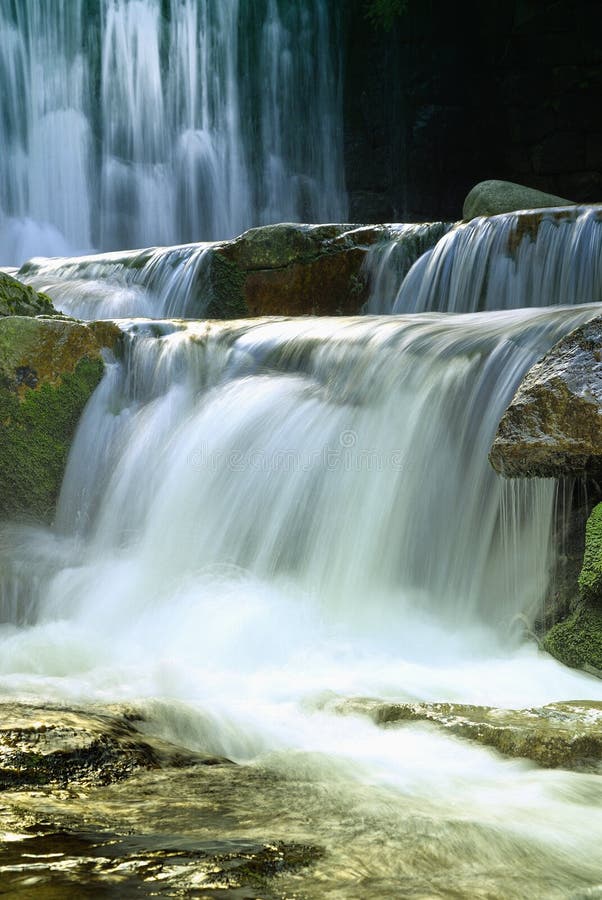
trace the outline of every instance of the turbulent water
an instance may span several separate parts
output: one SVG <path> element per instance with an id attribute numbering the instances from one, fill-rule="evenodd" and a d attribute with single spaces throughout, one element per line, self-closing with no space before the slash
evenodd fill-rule
<path id="1" fill-rule="evenodd" d="M 253 225 L 277 221 L 345 221 L 346 201 L 343 175 L 340 64 L 336 41 L 337 18 L 327 0 L 54 0 L 0 0 L 0 265 L 17 264 L 35 254 L 50 255 L 227 238 Z"/>
<path id="2" fill-rule="evenodd" d="M 396 238 L 411 242 L 399 251 L 377 247 L 377 284 L 368 309 L 382 308 L 399 280 L 403 315 L 216 322 L 174 321 L 164 317 L 192 313 L 191 296 L 202 288 L 207 248 L 200 245 L 81 259 L 35 262 L 27 271 L 32 282 L 51 288 L 63 307 L 82 316 L 143 316 L 120 319 L 126 337 L 123 358 L 110 360 L 104 379 L 86 409 L 70 457 L 53 529 L 5 523 L 0 533 L 2 627 L 1 692 L 77 703 L 127 701 L 145 707 L 151 727 L 178 742 L 273 773 L 281 805 L 249 812 L 304 836 L 303 823 L 314 822 L 311 838 L 329 848 L 328 864 L 303 890 L 308 897 L 375 898 L 385 897 L 582 898 L 599 896 L 602 792 L 595 776 L 539 769 L 419 726 L 383 730 L 365 720 L 330 713 L 335 698 L 369 696 L 402 700 L 455 701 L 520 708 L 562 699 L 602 699 L 602 682 L 565 668 L 524 640 L 524 629 L 539 613 L 548 585 L 555 484 L 549 480 L 503 481 L 490 469 L 487 454 L 500 417 L 529 366 L 562 336 L 597 314 L 600 285 L 599 271 L 587 255 L 598 239 L 598 220 L 581 211 L 570 225 L 556 221 L 508 247 L 512 215 L 450 231 L 444 225 L 397 230 Z M 436 246 L 412 263 L 442 233 Z"/>

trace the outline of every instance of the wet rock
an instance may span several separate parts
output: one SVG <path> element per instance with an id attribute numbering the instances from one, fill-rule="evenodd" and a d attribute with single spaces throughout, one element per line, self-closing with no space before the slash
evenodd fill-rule
<path id="1" fill-rule="evenodd" d="M 235 240 L 216 246 L 213 251 L 211 289 L 214 299 L 208 315 L 217 318 L 233 318 L 243 316 L 355 315 L 359 313 L 367 295 L 368 286 L 361 270 L 368 249 L 378 240 L 387 236 L 383 226 L 321 225 L 282 224 L 251 229 Z"/>
<path id="2" fill-rule="evenodd" d="M 602 677 L 602 609 L 589 607 L 586 603 L 580 602 L 575 610 L 564 620 L 555 624 L 545 636 L 543 643 L 544 648 L 557 659 L 570 667 L 582 669 L 598 677 Z"/>
<path id="3" fill-rule="evenodd" d="M 89 326 L 69 320 L 19 317 L 0 318 L 0 518 L 19 515 L 48 520 L 52 517 L 71 441 L 82 411 L 103 373 L 102 347 L 116 345 L 120 337 L 119 329 L 110 323 Z"/>
<path id="4" fill-rule="evenodd" d="M 557 703 L 538 708 L 522 710 L 510 710 L 451 703 L 388 703 L 372 699 L 337 701 L 334 708 L 342 714 L 367 715 L 378 725 L 386 726 L 425 722 L 458 736 L 493 748 L 506 756 L 527 758 L 545 767 L 554 768 L 560 767 L 586 771 L 602 771 L 602 703 L 592 701 Z"/>
<path id="5" fill-rule="evenodd" d="M 463 219 L 469 220 L 478 216 L 487 216 L 516 211 L 575 205 L 572 201 L 528 187 L 510 182 L 495 180 L 488 180 L 479 183 L 471 189 L 464 202 L 463 211 Z"/>
<path id="6" fill-rule="evenodd" d="M 165 741 L 145 736 L 140 729 L 143 718 L 141 714 L 125 711 L 116 714 L 87 712 L 70 708 L 9 703 L 1 703 L 0 708 L 0 790 L 17 790 L 46 785 L 63 786 L 75 784 L 104 785 L 127 778 L 138 768 L 153 769 L 167 766 L 181 767 L 199 764 L 220 764 L 228 761 L 182 750 Z"/>
<path id="7" fill-rule="evenodd" d="M 293 875 L 315 864 L 323 855 L 322 849 L 309 842 L 260 835 L 248 823 L 252 796 L 257 809 L 261 794 L 259 786 L 271 791 L 279 778 L 264 779 L 256 770 L 235 766 L 225 759 L 183 749 L 146 731 L 147 719 L 142 711 L 121 706 L 84 710 L 66 707 L 3 702 L 0 706 L 0 834 L 0 890 L 16 897 L 33 889 L 40 896 L 78 897 L 95 895 L 111 884 L 112 896 L 216 896 L 224 900 L 271 900 L 282 896 L 274 879 Z M 239 799 L 249 810 L 240 812 L 245 824 L 236 831 L 236 804 Z M 242 791 L 237 793 L 238 775 Z"/>
<path id="8" fill-rule="evenodd" d="M 50 315 L 56 312 L 50 299 L 47 295 L 37 292 L 31 287 L 20 282 L 7 273 L 0 271 L 0 317 L 9 316 L 25 316 Z"/>
<path id="9" fill-rule="evenodd" d="M 562 340 L 539 362 L 530 370 L 501 421 L 490 454 L 490 460 L 495 470 L 508 477 L 586 475 L 598 480 L 602 475 L 602 317 L 598 317 L 577 329 Z"/>
<path id="10" fill-rule="evenodd" d="M 588 519 L 586 526 L 585 545 L 583 564 L 578 582 L 581 595 L 587 604 L 598 604 L 602 609 L 602 503 L 598 503 L 594 508 Z"/>

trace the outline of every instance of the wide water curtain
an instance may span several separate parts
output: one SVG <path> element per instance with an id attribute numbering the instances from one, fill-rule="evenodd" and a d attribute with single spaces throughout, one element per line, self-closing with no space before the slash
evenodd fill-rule
<path id="1" fill-rule="evenodd" d="M 338 16 L 327 0 L 59 0 L 0 0 L 0 76 L 3 87 L 0 99 L 0 264 L 17 264 L 29 256 L 227 238 L 255 225 L 284 220 L 344 220 L 347 213 L 342 152 L 341 70 L 337 38 Z"/>

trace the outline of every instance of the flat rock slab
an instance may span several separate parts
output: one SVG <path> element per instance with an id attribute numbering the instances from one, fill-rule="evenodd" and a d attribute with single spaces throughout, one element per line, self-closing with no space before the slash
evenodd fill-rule
<path id="1" fill-rule="evenodd" d="M 506 756 L 527 758 L 545 767 L 598 772 L 602 771 L 602 702 L 580 701 L 551 704 L 543 707 L 521 710 L 511 710 L 452 703 L 389 703 L 367 697 L 336 702 L 334 707 L 340 714 L 369 716 L 377 725 L 386 726 L 425 722 L 458 736 L 495 749 Z"/>

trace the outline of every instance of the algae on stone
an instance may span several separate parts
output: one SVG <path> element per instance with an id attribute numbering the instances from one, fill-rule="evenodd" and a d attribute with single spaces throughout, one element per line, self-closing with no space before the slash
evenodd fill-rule
<path id="1" fill-rule="evenodd" d="M 582 568 L 579 577 L 579 589 L 584 600 L 589 603 L 602 603 L 602 503 L 598 503 L 594 508 L 586 524 L 585 548 Z"/>
<path id="2" fill-rule="evenodd" d="M 102 342 L 87 325 L 66 320 L 18 317 L 0 318 L 0 518 L 18 515 L 47 521 L 52 518 L 74 432 L 85 405 L 101 378 L 104 367 L 101 352 Z"/>
<path id="3" fill-rule="evenodd" d="M 554 625 L 546 635 L 543 642 L 544 649 L 560 661 L 571 667 L 582 669 L 602 677 L 602 610 L 589 607 L 585 604 L 580 604 L 576 610 L 566 619 Z"/>
<path id="4" fill-rule="evenodd" d="M 0 271 L 0 317 L 19 315 L 18 316 L 50 315 L 57 313 L 48 295 L 37 292 L 31 287 L 22 283 L 5 272 Z"/>

